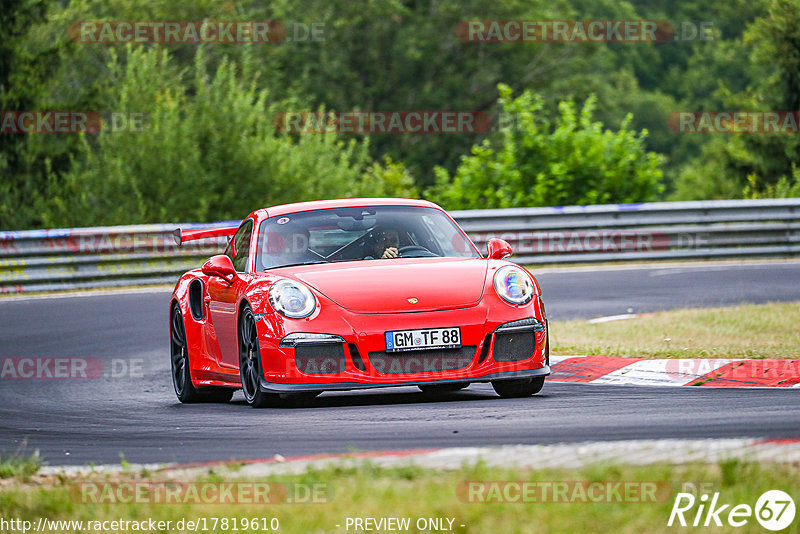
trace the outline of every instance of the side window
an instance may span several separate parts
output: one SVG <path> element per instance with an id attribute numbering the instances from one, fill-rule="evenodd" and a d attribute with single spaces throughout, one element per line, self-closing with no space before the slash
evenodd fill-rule
<path id="1" fill-rule="evenodd" d="M 240 272 L 244 272 L 246 269 L 250 251 L 250 247 L 253 225 L 253 220 L 249 219 L 240 226 L 226 250 L 225 254 L 231 258 L 234 268 Z"/>

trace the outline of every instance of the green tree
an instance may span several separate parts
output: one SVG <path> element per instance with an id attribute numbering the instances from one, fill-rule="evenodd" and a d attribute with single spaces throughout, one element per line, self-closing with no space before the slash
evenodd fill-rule
<path id="1" fill-rule="evenodd" d="M 225 169 L 231 181 L 260 161 L 258 155 L 238 156 L 237 148 L 259 149 L 251 139 L 280 144 L 266 169 L 280 177 L 321 170 L 310 163 L 344 153 L 352 173 L 332 187 L 321 178 L 271 183 L 270 198 L 332 193 L 413 195 L 446 171 L 455 185 L 461 155 L 484 146 L 499 154 L 504 141 L 498 133 L 439 135 L 272 135 L 271 141 L 241 114 L 228 119 L 242 122 L 217 137 L 208 125 L 221 117 L 198 106 L 220 68 L 233 69 L 238 92 L 253 91 L 251 104 L 266 95 L 260 115 L 295 109 L 368 110 L 452 109 L 485 111 L 495 120 L 504 112 L 498 101 L 497 84 L 503 80 L 518 94 L 528 91 L 541 97 L 535 123 L 557 125 L 563 121 L 559 101 L 583 102 L 596 94 L 592 117 L 611 131 L 649 132 L 637 138 L 645 151 L 659 152 L 665 190 L 678 198 L 728 198 L 741 196 L 746 176 L 754 175 L 762 193 L 789 175 L 798 158 L 797 136 L 738 136 L 678 135 L 666 129 L 666 118 L 672 111 L 731 109 L 798 109 L 798 36 L 800 0 L 727 0 L 674 2 L 598 0 L 440 0 L 434 3 L 403 0 L 379 0 L 357 3 L 346 0 L 275 0 L 268 3 L 203 0 L 69 0 L 0 0 L 0 109 L 52 109 L 144 112 L 152 122 L 147 127 L 168 129 L 164 121 L 174 116 L 184 125 L 196 114 L 203 133 L 185 132 L 190 140 L 183 143 L 160 130 L 150 145 L 133 134 L 0 136 L 0 228 L 21 228 L 101 220 L 153 220 L 179 213 L 212 219 L 240 215 L 236 194 L 218 185 Z M 169 50 L 169 64 L 159 64 L 150 74 L 170 81 L 161 85 L 146 79 L 140 93 L 124 84 L 129 56 L 125 45 L 80 43 L 69 40 L 69 25 L 82 20 L 281 20 L 288 32 L 285 42 L 257 45 L 219 44 L 203 48 L 204 84 L 197 84 L 197 43 L 132 45 L 136 51 Z M 661 43 L 462 42 L 456 32 L 458 22 L 477 19 L 582 20 L 669 20 L 679 31 L 679 39 Z M 208 180 L 216 196 L 189 208 L 159 196 L 159 185 L 145 183 L 169 169 L 181 192 L 189 167 L 212 175 L 193 178 L 198 183 Z M 111 183 L 101 180 L 101 167 L 115 170 L 120 187 L 141 204 L 124 210 L 103 198 L 115 198 Z M 713 41 L 680 40 L 681 22 L 713 21 Z M 320 25 L 322 40 L 296 39 L 313 25 Z M 155 153 L 157 163 L 133 161 L 135 146 L 145 161 Z M 595 197 L 585 192 L 573 196 L 589 203 Z M 157 95 L 178 102 L 172 111 Z M 208 154 L 244 162 L 212 161 Z M 250 141 L 234 143 L 242 130 Z M 215 106 L 233 102 L 214 97 Z M 528 149 L 516 147 L 514 158 Z"/>
<path id="2" fill-rule="evenodd" d="M 31 38 L 45 21 L 49 2 L 45 0 L 0 0 L 0 111 L 34 110 L 46 97 L 46 79 L 58 64 L 59 47 L 48 43 L 41 43 Z M 54 167 L 63 162 L 63 144 L 58 140 L 33 139 L 23 134 L 0 134 L 0 224 L 0 228 L 17 228 L 41 224 L 33 205 L 44 184 L 45 169 Z"/>
<path id="3" fill-rule="evenodd" d="M 746 199 L 775 198 L 789 198 L 800 197 L 800 169 L 797 165 L 793 165 L 791 178 L 785 177 L 781 177 L 776 184 L 768 184 L 762 188 L 758 183 L 756 175 L 750 175 L 746 178 L 748 183 L 741 195 Z"/>
<path id="4" fill-rule="evenodd" d="M 750 179 L 762 185 L 764 191 L 786 190 L 776 185 L 790 183 L 796 166 L 800 163 L 800 140 L 795 133 L 749 133 L 745 134 L 715 135 L 703 145 L 700 155 L 688 161 L 681 170 L 672 199 L 739 198 Z M 746 75 L 747 87 L 739 92 L 730 87 L 720 87 L 716 92 L 728 109 L 757 110 L 800 110 L 800 0 L 773 0 L 769 5 L 767 13 L 749 25 L 744 34 L 744 44 L 749 48 L 750 58 Z"/>
<path id="5" fill-rule="evenodd" d="M 340 140 L 335 134 L 291 135 L 276 133 L 273 121 L 276 111 L 265 90 L 256 90 L 255 73 L 245 64 L 243 75 L 236 66 L 224 60 L 210 73 L 203 47 L 198 50 L 191 79 L 172 63 L 166 50 L 129 47 L 124 61 L 114 57 L 108 71 L 120 90 L 115 109 L 124 114 L 147 110 L 142 131 L 107 131 L 83 136 L 83 150 L 60 180 L 55 180 L 50 195 L 54 202 L 44 221 L 49 225 L 115 224 L 237 218 L 258 207 L 302 200 L 367 195 L 375 189 L 386 195 L 406 190 L 407 180 L 397 178 L 398 168 L 388 160 L 386 167 L 370 165 L 367 143 Z"/>
<path id="6" fill-rule="evenodd" d="M 583 66 L 591 63 L 603 47 L 566 43 L 528 42 L 463 42 L 455 32 L 459 23 L 466 20 L 485 19 L 508 19 L 558 20 L 578 17 L 580 13 L 565 2 L 554 3 L 542 0 L 442 0 L 435 2 L 387 0 L 356 2 L 349 0 L 319 0 L 299 3 L 293 0 L 277 0 L 266 5 L 250 4 L 242 8 L 242 14 L 253 19 L 272 18 L 286 22 L 291 37 L 294 22 L 322 25 L 322 42 L 288 40 L 278 45 L 262 47 L 256 52 L 270 78 L 264 81 L 277 99 L 296 94 L 307 96 L 313 106 L 321 105 L 334 110 L 466 110 L 492 112 L 497 98 L 496 84 L 505 80 L 517 90 L 532 87 L 544 94 L 561 94 L 560 82 L 580 73 Z M 396 161 L 402 161 L 421 187 L 431 185 L 433 167 L 437 165 L 454 170 L 460 155 L 485 137 L 485 133 L 460 133 L 446 135 L 370 134 L 371 155 L 377 160 L 387 153 Z"/>
<path id="7" fill-rule="evenodd" d="M 639 134 L 628 129 L 632 117 L 628 116 L 617 133 L 604 129 L 602 123 L 592 119 L 595 103 L 593 96 L 588 99 L 579 113 L 570 101 L 559 104 L 560 116 L 553 123 L 537 114 L 543 107 L 542 99 L 527 91 L 515 99 L 509 86 L 499 85 L 500 103 L 509 121 L 501 128 L 499 140 L 494 143 L 488 140 L 472 148 L 472 154 L 463 158 L 453 178 L 443 167 L 436 168 L 436 185 L 426 192 L 426 197 L 451 209 L 492 208 L 621 202 L 641 202 L 655 199 L 660 191 L 659 159 L 656 154 L 647 152 L 644 147 L 646 131 Z"/>

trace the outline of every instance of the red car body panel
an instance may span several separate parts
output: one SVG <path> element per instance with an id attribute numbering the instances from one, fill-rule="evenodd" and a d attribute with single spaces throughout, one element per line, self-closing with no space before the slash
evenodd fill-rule
<path id="1" fill-rule="evenodd" d="M 340 264 L 327 264 L 293 271 L 290 276 L 305 283 L 346 309 L 358 313 L 391 313 L 418 312 L 461 308 L 476 305 L 483 293 L 488 262 L 457 258 L 427 258 L 421 264 L 419 259 L 398 258 L 389 262 L 354 262 L 346 267 Z M 414 304 L 408 303 L 409 296 L 419 300 Z"/>
<path id="2" fill-rule="evenodd" d="M 248 269 L 230 282 L 218 276 L 208 276 L 198 268 L 180 276 L 172 296 L 171 307 L 179 306 L 184 318 L 192 384 L 196 387 L 241 387 L 238 360 L 238 317 L 244 305 L 248 303 L 255 315 L 263 370 L 262 387 L 272 392 L 315 391 L 456 381 L 477 382 L 516 377 L 549 375 L 545 308 L 540 297 L 540 287 L 531 274 L 534 297 L 525 305 L 513 305 L 500 298 L 493 286 L 494 272 L 512 262 L 487 258 L 439 257 L 347 262 L 275 268 L 260 272 L 253 272 L 258 238 L 251 239 Z M 334 334 L 343 338 L 344 365 L 335 372 L 313 372 L 313 365 L 302 370 L 296 348 L 279 346 L 282 338 L 294 332 Z M 454 349 L 453 356 L 429 357 L 428 352 L 386 353 L 386 331 L 438 328 L 460 327 L 462 349 Z M 253 234 L 257 237 L 261 223 L 269 218 L 310 210 L 365 206 L 421 206 L 444 211 L 433 203 L 418 200 L 369 198 L 305 202 L 256 210 L 245 219 L 253 219 Z M 308 286 L 317 298 L 316 310 L 307 318 L 293 320 L 275 311 L 268 299 L 269 288 L 281 279 L 297 280 Z M 535 317 L 545 328 L 534 333 L 534 346 L 523 360 L 499 361 L 495 357 L 498 325 Z M 505 336 L 502 343 L 513 343 L 513 336 Z"/>

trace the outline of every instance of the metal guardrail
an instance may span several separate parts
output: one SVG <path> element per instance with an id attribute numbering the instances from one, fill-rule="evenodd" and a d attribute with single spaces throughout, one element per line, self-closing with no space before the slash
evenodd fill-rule
<path id="1" fill-rule="evenodd" d="M 674 202 L 534 208 L 516 208 L 501 210 L 477 210 L 453 212 L 453 216 L 480 248 L 490 237 L 498 237 L 509 242 L 516 253 L 511 260 L 524 264 L 543 264 L 611 261 L 767 257 L 791 257 L 800 254 L 800 198 L 775 199 Z"/>
<path id="2" fill-rule="evenodd" d="M 522 264 L 546 264 L 614 261 L 767 257 L 790 257 L 800 255 L 800 198 L 779 199 L 681 202 L 453 211 L 453 216 L 482 250 L 491 237 L 503 238 L 511 244 L 516 254 L 510 259 Z M 225 237 L 188 242 L 178 248 L 172 233 L 177 226 L 184 229 L 234 226 L 238 220 L 217 223 L 148 225 L 0 232 L 0 293 L 10 293 L 150 284 L 174 283 L 180 274 L 201 264 L 204 259 L 221 251 L 225 244 Z"/>
<path id="3" fill-rule="evenodd" d="M 198 267 L 204 259 L 223 250 L 227 240 L 223 237 L 191 241 L 178 247 L 173 234 L 176 228 L 188 229 L 236 226 L 240 221 L 226 221 L 215 223 L 166 224 L 0 232 L 0 293 L 13 293 L 154 284 L 174 284 L 182 272 Z"/>

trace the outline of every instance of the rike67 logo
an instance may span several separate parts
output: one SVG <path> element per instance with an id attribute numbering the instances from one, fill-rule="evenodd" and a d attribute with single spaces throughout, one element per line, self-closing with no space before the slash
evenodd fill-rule
<path id="1" fill-rule="evenodd" d="M 739 504 L 721 503 L 720 498 L 720 493 L 716 492 L 710 497 L 705 493 L 698 498 L 693 493 L 677 493 L 667 526 L 720 527 L 725 525 L 736 528 L 744 526 L 754 518 L 764 528 L 771 531 L 779 531 L 785 529 L 791 525 L 795 517 L 796 512 L 795 503 L 790 495 L 780 490 L 768 490 L 760 496 L 753 507 L 748 504 Z"/>

